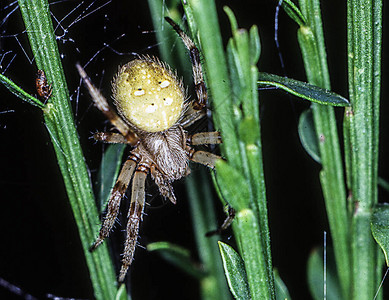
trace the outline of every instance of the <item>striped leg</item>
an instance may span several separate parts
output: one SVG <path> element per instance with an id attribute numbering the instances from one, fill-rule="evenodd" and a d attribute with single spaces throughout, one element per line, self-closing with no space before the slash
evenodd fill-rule
<path id="1" fill-rule="evenodd" d="M 135 169 L 137 163 L 133 160 L 129 158 L 124 164 L 119 175 L 118 179 L 113 187 L 108 205 L 108 211 L 102 226 L 100 230 L 99 235 L 97 239 L 90 249 L 91 252 L 96 249 L 104 240 L 109 234 L 112 228 L 117 217 L 120 205 L 120 201 L 124 195 L 126 191 L 130 181 Z"/>
<path id="2" fill-rule="evenodd" d="M 142 216 L 144 208 L 145 198 L 145 181 L 147 174 L 146 169 L 142 169 L 138 168 L 134 176 L 132 186 L 132 191 L 130 207 L 128 215 L 128 221 L 126 230 L 127 234 L 124 250 L 122 261 L 122 264 L 119 276 L 119 282 L 123 282 L 130 265 L 131 265 L 133 259 L 138 237 L 139 227 L 140 221 L 142 220 Z"/>
<path id="3" fill-rule="evenodd" d="M 138 143 L 139 139 L 137 136 L 121 118 L 117 114 L 109 105 L 106 99 L 96 87 L 92 83 L 90 79 L 87 75 L 84 69 L 77 62 L 76 66 L 80 75 L 92 98 L 96 106 L 107 118 L 117 129 L 128 141 L 127 143 L 134 146 Z"/>
<path id="4" fill-rule="evenodd" d="M 213 154 L 209 152 L 203 151 L 195 151 L 190 158 L 194 162 L 202 164 L 213 169 L 214 167 L 215 169 L 215 164 L 218 159 L 221 159 L 221 157 L 217 155 Z"/>
<path id="5" fill-rule="evenodd" d="M 178 34 L 189 51 L 192 64 L 193 79 L 194 81 L 197 98 L 193 103 L 193 108 L 196 110 L 201 110 L 205 108 L 207 104 L 208 96 L 204 81 L 202 67 L 200 59 L 200 53 L 198 49 L 194 43 L 172 19 L 166 16 L 165 19 L 173 28 Z"/>
<path id="6" fill-rule="evenodd" d="M 112 132 L 98 132 L 93 135 L 93 136 L 96 141 L 98 141 L 106 143 L 114 143 L 127 144 L 134 145 L 128 139 L 121 134 Z"/>
<path id="7" fill-rule="evenodd" d="M 215 131 L 216 132 L 202 132 L 191 135 L 188 138 L 188 143 L 191 145 L 195 145 L 214 144 L 218 144 L 222 143 L 222 141 L 220 133 Z"/>

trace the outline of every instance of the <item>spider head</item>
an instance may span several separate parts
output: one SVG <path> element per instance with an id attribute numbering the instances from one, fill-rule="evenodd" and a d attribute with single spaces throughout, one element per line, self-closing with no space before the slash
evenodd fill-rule
<path id="1" fill-rule="evenodd" d="M 181 80 L 165 65 L 156 59 L 147 56 L 143 56 L 133 60 L 121 67 L 114 79 L 112 84 L 113 96 L 116 105 L 121 116 L 130 124 L 141 130 L 149 132 L 155 132 L 167 130 L 179 121 L 185 110 L 186 93 Z"/>

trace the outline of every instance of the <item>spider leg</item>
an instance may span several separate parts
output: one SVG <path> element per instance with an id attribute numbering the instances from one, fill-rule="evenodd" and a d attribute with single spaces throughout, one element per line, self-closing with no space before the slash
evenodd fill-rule
<path id="1" fill-rule="evenodd" d="M 218 159 L 221 159 L 221 157 L 217 155 L 213 154 L 209 152 L 203 151 L 196 151 L 193 149 L 189 149 L 188 152 L 189 159 L 194 162 L 202 164 L 213 169 L 214 167 L 215 169 L 215 164 Z"/>
<path id="2" fill-rule="evenodd" d="M 94 102 L 97 107 L 118 130 L 128 141 L 128 144 L 135 145 L 138 143 L 139 139 L 137 136 L 129 127 L 109 105 L 106 99 L 96 87 L 92 83 L 90 79 L 81 65 L 77 63 L 76 66 L 78 71 Z"/>
<path id="3" fill-rule="evenodd" d="M 122 264 L 119 276 L 119 282 L 123 282 L 127 273 L 128 269 L 132 262 L 137 242 L 140 221 L 142 220 L 142 216 L 144 208 L 145 200 L 145 181 L 147 174 L 147 170 L 144 166 L 140 166 L 136 171 L 133 179 L 131 200 L 130 207 L 128 215 L 128 221 L 126 230 L 127 234 L 124 250 L 122 261 Z"/>
<path id="4" fill-rule="evenodd" d="M 212 236 L 216 234 L 220 234 L 229 227 L 232 223 L 235 217 L 236 212 L 231 206 L 227 205 L 227 211 L 228 215 L 224 221 L 222 225 L 215 230 L 208 232 L 207 232 L 205 236 L 208 237 Z"/>
<path id="5" fill-rule="evenodd" d="M 99 235 L 95 242 L 90 249 L 91 252 L 96 249 L 104 240 L 109 234 L 112 228 L 117 217 L 120 205 L 120 201 L 126 191 L 137 164 L 133 159 L 128 159 L 124 164 L 119 175 L 118 179 L 115 184 L 112 190 L 108 204 L 108 211 L 102 226 L 100 230 Z"/>
<path id="6" fill-rule="evenodd" d="M 185 129 L 186 128 L 190 126 L 205 116 L 206 116 L 206 110 L 196 110 L 191 107 L 189 107 L 189 108 L 183 119 L 180 121 L 181 127 L 182 125 Z"/>
<path id="7" fill-rule="evenodd" d="M 188 136 L 188 143 L 191 145 L 195 145 L 214 144 L 218 144 L 222 143 L 222 141 L 221 136 L 219 132 L 202 132 L 194 134 Z"/>
<path id="8" fill-rule="evenodd" d="M 152 165 L 150 169 L 150 171 L 152 178 L 157 185 L 162 196 L 167 198 L 174 204 L 176 204 L 177 200 L 175 196 L 173 188 L 170 182 L 166 181 L 163 176 L 161 172 L 154 166 L 156 165 Z"/>
<path id="9" fill-rule="evenodd" d="M 194 86 L 197 98 L 192 105 L 195 110 L 202 110 L 206 108 L 208 96 L 204 81 L 202 67 L 200 59 L 200 53 L 198 49 L 194 43 L 176 23 L 169 17 L 165 17 L 165 19 L 173 28 L 178 34 L 189 51 L 191 60 L 192 62 L 192 66 L 193 78 L 195 86 Z"/>
<path id="10" fill-rule="evenodd" d="M 128 141 L 128 139 L 121 134 L 112 132 L 98 132 L 93 135 L 93 136 L 96 141 L 98 141 L 106 143 L 115 143 L 128 144 L 132 145 L 132 143 Z"/>

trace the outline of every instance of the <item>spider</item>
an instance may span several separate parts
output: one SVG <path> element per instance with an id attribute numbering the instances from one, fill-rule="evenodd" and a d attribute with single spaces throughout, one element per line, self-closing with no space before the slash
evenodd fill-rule
<path id="1" fill-rule="evenodd" d="M 204 151 L 195 151 L 193 145 L 216 144 L 221 143 L 221 137 L 219 132 L 202 132 L 191 135 L 184 129 L 206 116 L 207 93 L 204 81 L 199 51 L 193 42 L 174 21 L 166 16 L 166 20 L 178 34 L 190 53 L 196 97 L 193 101 L 188 97 L 182 81 L 166 64 L 151 56 L 140 56 L 121 67 L 112 82 L 112 88 L 114 103 L 119 113 L 118 115 L 108 104 L 107 100 L 93 84 L 82 67 L 77 63 L 77 69 L 95 104 L 109 120 L 119 133 L 111 132 L 99 132 L 93 135 L 97 141 L 109 143 L 121 143 L 131 145 L 132 149 L 120 172 L 117 180 L 111 192 L 107 208 L 107 212 L 97 239 L 91 247 L 91 251 L 97 248 L 109 234 L 117 217 L 121 201 L 132 179 L 132 187 L 122 264 L 119 275 L 119 282 L 123 282 L 133 259 L 138 237 L 139 227 L 145 204 L 145 180 L 149 173 L 159 189 L 160 194 L 175 204 L 176 200 L 171 183 L 191 173 L 188 166 L 190 160 L 213 168 L 220 156 Z"/>

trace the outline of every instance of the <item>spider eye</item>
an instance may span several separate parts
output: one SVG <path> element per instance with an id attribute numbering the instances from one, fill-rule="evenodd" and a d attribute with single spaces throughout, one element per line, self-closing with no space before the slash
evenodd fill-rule
<path id="1" fill-rule="evenodd" d="M 183 112 L 185 96 L 185 91 L 181 83 L 168 67 L 157 60 L 149 57 L 143 57 L 134 60 L 123 66 L 115 77 L 112 84 L 115 103 L 121 115 L 130 123 L 140 129 L 151 132 L 163 131 L 173 126 L 179 119 Z"/>

